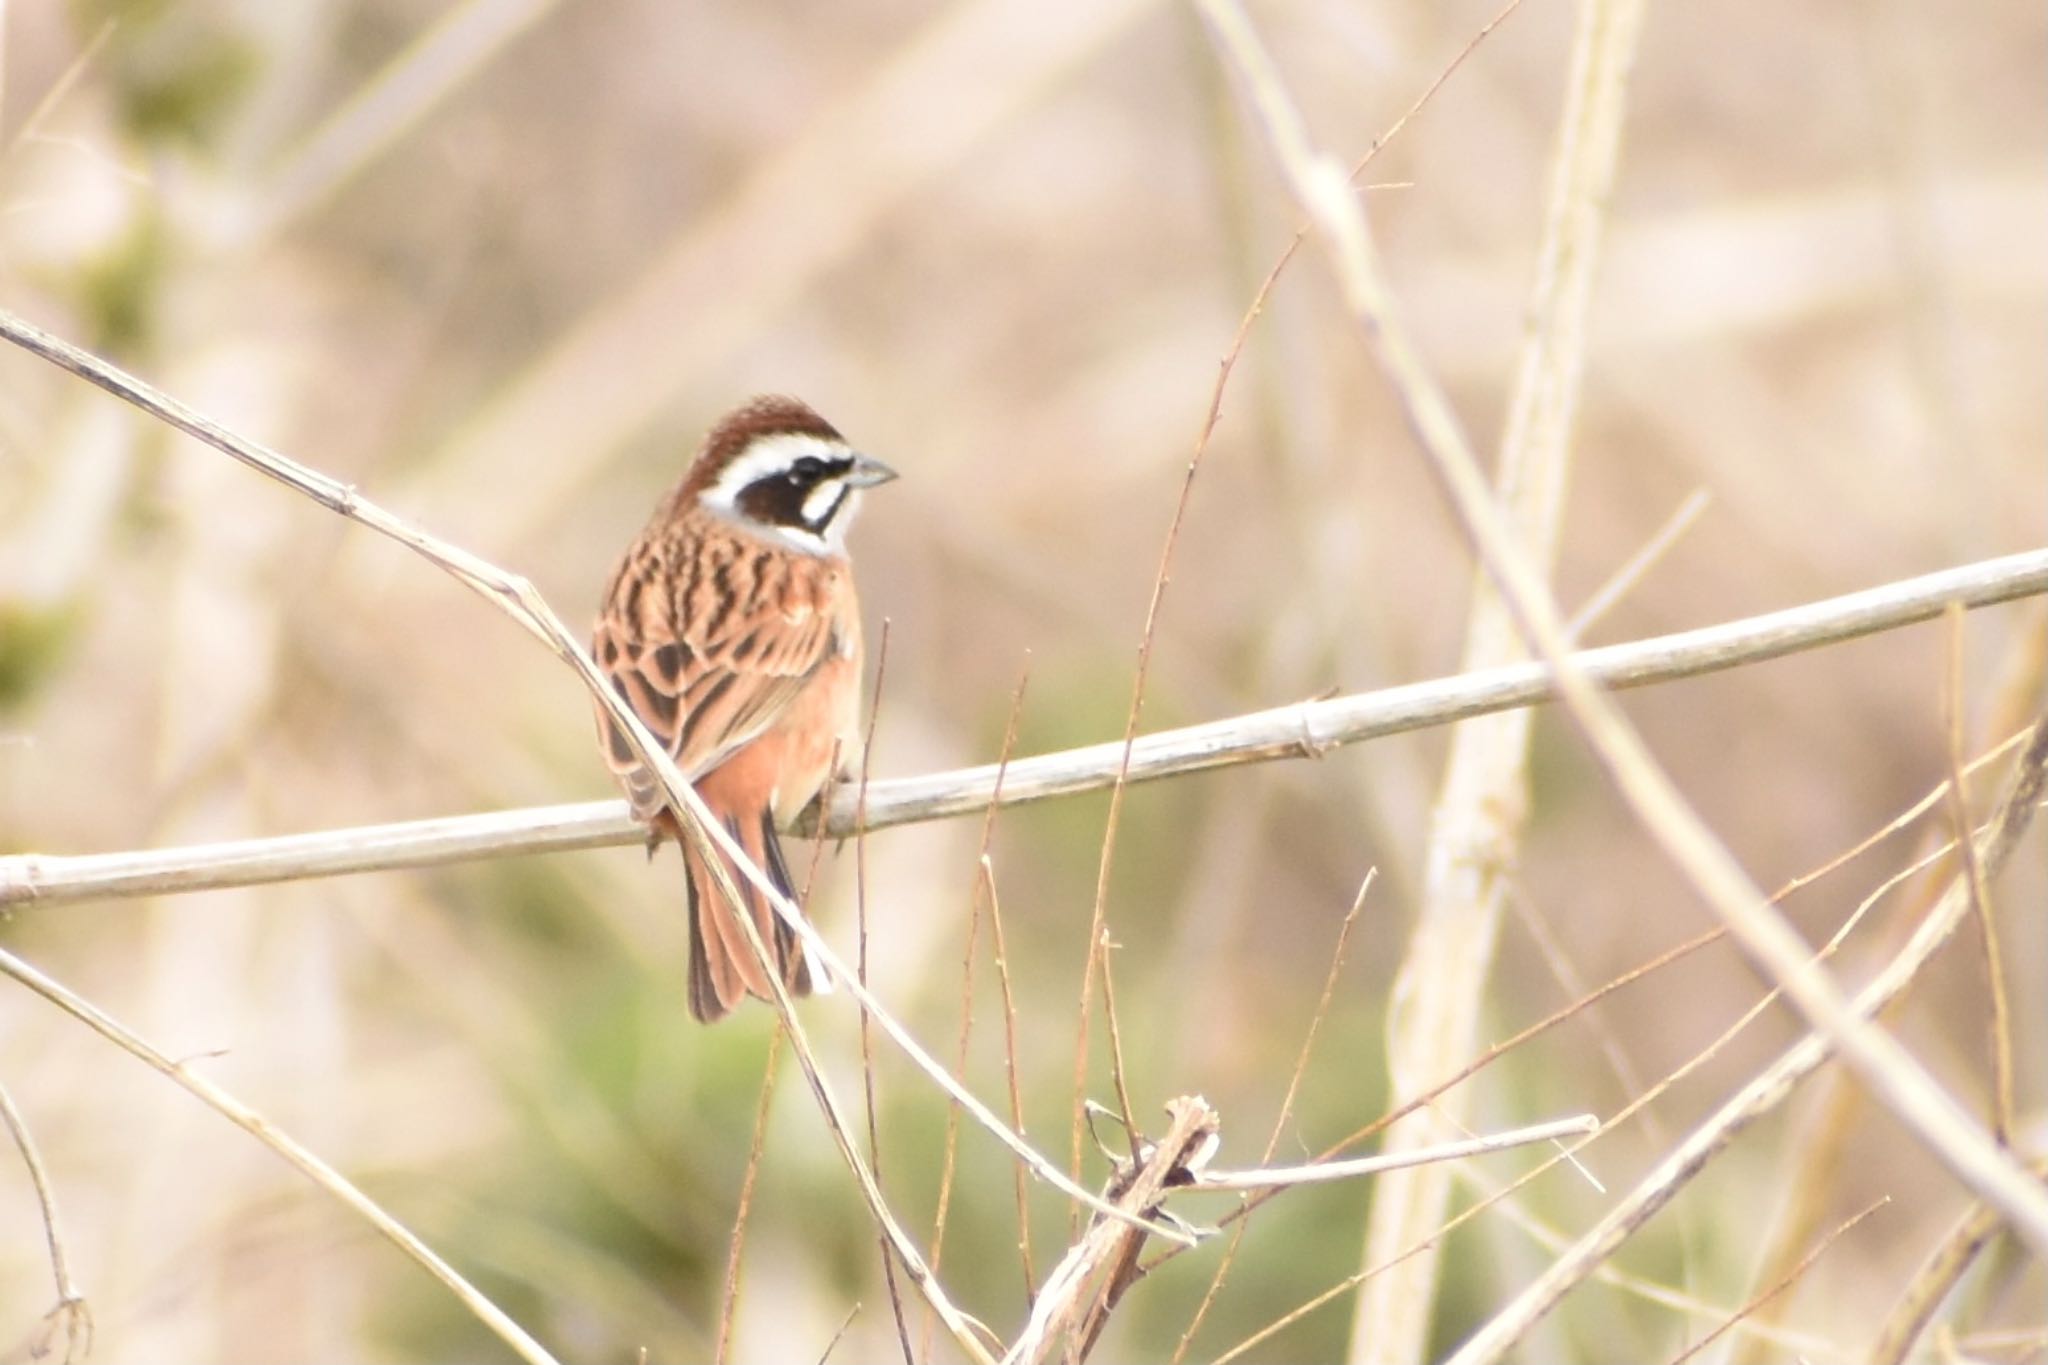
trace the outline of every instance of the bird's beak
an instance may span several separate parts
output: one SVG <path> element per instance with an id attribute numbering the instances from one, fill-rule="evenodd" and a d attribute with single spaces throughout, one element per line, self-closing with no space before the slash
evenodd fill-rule
<path id="1" fill-rule="evenodd" d="M 867 455 L 855 453 L 853 469 L 844 479 L 845 483 L 852 488 L 863 489 L 886 483 L 898 477 L 897 471 L 881 461 Z"/>

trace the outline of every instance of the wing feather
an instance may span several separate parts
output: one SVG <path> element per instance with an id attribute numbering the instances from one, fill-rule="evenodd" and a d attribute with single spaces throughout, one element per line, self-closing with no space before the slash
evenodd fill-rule
<path id="1" fill-rule="evenodd" d="M 771 728 L 815 673 L 845 648 L 833 612 L 824 608 L 835 566 L 809 560 L 782 565 L 777 558 L 689 538 L 639 544 L 621 561 L 593 634 L 593 655 L 617 692 L 664 745 L 684 775 L 694 780 L 716 767 L 735 751 Z M 658 785 L 611 722 L 600 714 L 606 757 L 641 819 L 653 817 L 663 805 Z M 679 564 L 702 572 L 676 572 Z"/>

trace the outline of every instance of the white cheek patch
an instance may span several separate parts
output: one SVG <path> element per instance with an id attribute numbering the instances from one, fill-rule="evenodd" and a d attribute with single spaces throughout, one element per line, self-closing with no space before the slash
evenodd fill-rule
<path id="1" fill-rule="evenodd" d="M 827 518 L 841 498 L 852 496 L 840 479 L 830 479 L 814 487 L 807 495 L 801 508 L 804 520 L 813 525 L 825 524 Z"/>

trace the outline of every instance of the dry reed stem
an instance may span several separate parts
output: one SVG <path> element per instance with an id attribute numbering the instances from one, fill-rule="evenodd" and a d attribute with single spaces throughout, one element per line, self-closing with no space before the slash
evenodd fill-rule
<path id="1" fill-rule="evenodd" d="M 1679 1189 L 1752 1123 L 1778 1106 L 1798 1084 L 1836 1055 L 1835 1039 L 1817 1032 L 1809 1034 L 1756 1075 L 1681 1142 L 1598 1221 L 1450 1357 L 1450 1365 L 1490 1365 L 1511 1351 L 1524 1334 L 1629 1236 L 1674 1197 Z M 1969 890 L 1959 878 L 1949 886 L 1903 947 L 1855 997 L 1854 1008 L 1863 1016 L 1874 1015 L 1900 996 L 1968 914 Z M 1988 877 L 1997 874 L 2035 814 L 2048 780 L 2048 722 L 2035 727 L 2008 792 L 1979 841 L 1979 854 Z"/>
<path id="2" fill-rule="evenodd" d="M 1557 610 L 1504 526 L 1448 401 L 1418 354 L 1391 297 L 1359 207 L 1340 169 L 1314 152 L 1295 107 L 1239 10 L 1224 0 L 1204 0 L 1202 5 L 1252 89 L 1291 188 L 1318 219 L 1348 307 L 1394 388 L 1432 469 L 1537 651 L 1555 672 L 1562 699 L 1594 756 L 1644 829 L 1729 929 L 1755 969 L 1777 986 L 1883 1104 L 1959 1182 L 2003 1211 L 2038 1254 L 2048 1255 L 2048 1196 L 1891 1034 L 1857 1010 L 1726 849 L 1702 823 L 1608 695 L 1571 662 Z"/>
<path id="3" fill-rule="evenodd" d="M 0 970 L 172 1080 L 284 1159 L 318 1187 L 372 1226 L 441 1283 L 458 1302 L 529 1365 L 556 1365 L 555 1358 L 538 1341 L 405 1226 L 318 1156 L 216 1084 L 160 1051 L 101 1009 L 5 949 L 0 949 Z"/>
<path id="4" fill-rule="evenodd" d="M 31 1352 L 37 1359 L 45 1355 L 61 1331 L 65 1346 L 63 1359 L 66 1363 L 90 1353 L 93 1335 L 93 1321 L 89 1304 L 71 1275 L 54 1189 L 34 1137 L 4 1084 L 0 1084 L 0 1125 L 7 1127 L 27 1170 L 43 1222 L 49 1260 L 58 1300 L 46 1316 Z"/>
<path id="5" fill-rule="evenodd" d="M 1328 1160 L 1377 1133 L 1402 1116 L 1430 1102 L 1503 1057 L 1598 1004 L 1602 1000 L 1727 937 L 1726 928 L 1714 928 L 1667 949 L 1494 1044 L 1434 1086 L 1406 1100 L 1324 1149 L 1315 1160 Z M 1770 992 L 1750 1006 L 1720 1036 L 1603 1122 L 1609 1132 L 1708 1061 L 1769 1007 L 1776 995 Z M 1791 879 L 1773 895 L 1778 901 L 1840 869 L 1938 804 L 1948 789 L 1944 781 L 1876 831 L 1821 866 Z M 1831 955 L 1869 911 L 1888 892 L 1946 857 L 1946 844 L 1889 877 L 1863 899 L 1819 951 L 1819 956 Z M 2014 735 L 1971 763 L 1971 771 L 1987 765 L 2032 736 L 2031 728 Z M 1220 1221 L 1225 1224 L 1245 1218 L 1271 1195 L 1263 1193 Z M 1347 1282 L 1353 1285 L 1366 1277 L 1362 1275 Z M 1160 1259 L 1181 1254 L 1178 1248 Z M 1438 1231 L 1448 1232 L 1456 1220 Z"/>
<path id="6" fill-rule="evenodd" d="M 1591 296 L 1619 154 L 1628 78 L 1642 25 L 1643 0 L 1587 0 L 1577 5 L 1571 60 L 1550 172 L 1536 266 L 1525 313 L 1529 319 L 1510 395 L 1494 482 L 1505 528 L 1516 538 L 1534 574 L 1547 578 L 1556 557 L 1580 394 Z M 1409 1089 L 1471 1054 L 1476 1047 L 1511 871 L 1518 864 L 1526 812 L 1530 714 L 1515 712 L 1463 722 L 1453 729 L 1442 789 L 1431 810 L 1422 904 L 1388 1004 L 1388 1075 L 1397 1090 Z M 1352 1362 L 1413 1362 L 1423 1357 L 1435 1306 L 1439 1254 L 1433 1248 L 1370 1282 L 1361 1293 L 1348 1352 Z M 1361 1251 L 1363 1265 L 1379 1263 L 1441 1220 L 1451 1192 L 1451 1168 L 1432 1164 L 1376 1184 Z M 1526 658 L 1513 607 L 1484 572 L 1477 572 L 1461 665 L 1467 671 Z M 1442 1112 L 1421 1111 L 1390 1129 L 1384 1144 L 1393 1151 L 1425 1145 L 1445 1124 L 1462 1129 L 1473 1092 L 1448 1094 Z"/>
<path id="7" fill-rule="evenodd" d="M 646 833 L 619 799 L 150 850 L 78 855 L 19 854 L 0 857 L 0 908 L 125 896 L 163 895 L 323 876 L 424 867 L 495 856 L 643 844 Z M 1929 620 L 1953 602 L 1976 609 L 2048 593 L 2048 549 L 1995 558 L 1754 617 L 1575 654 L 1573 660 L 1589 678 L 1610 689 L 1635 688 L 1738 667 Z M 1548 703 L 1558 695 L 1550 671 L 1538 662 L 1284 706 L 1140 737 L 1132 753 L 1131 781 L 1152 780 L 1239 764 L 1285 758 L 1319 758 L 1338 747 L 1513 707 Z M 993 797 L 998 765 L 989 765 L 870 784 L 867 829 L 984 812 Z M 1100 790 L 1115 780 L 1123 745 L 1111 742 L 1022 759 L 1005 765 L 1002 806 Z M 844 838 L 855 830 L 854 792 L 844 784 L 832 791 L 822 832 Z M 0 312 L 0 336 L 15 337 L 17 324 Z M 814 835 L 816 823 L 800 819 L 795 832 Z"/>

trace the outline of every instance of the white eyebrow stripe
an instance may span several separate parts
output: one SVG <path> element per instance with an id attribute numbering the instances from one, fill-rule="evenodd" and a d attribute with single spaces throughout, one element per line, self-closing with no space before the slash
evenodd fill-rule
<path id="1" fill-rule="evenodd" d="M 721 511 L 733 512 L 740 493 L 753 483 L 786 471 L 805 456 L 831 461 L 849 459 L 850 453 L 845 443 L 811 434 L 791 432 L 764 437 L 753 441 L 742 455 L 721 472 L 716 481 L 700 495 L 702 502 Z"/>

